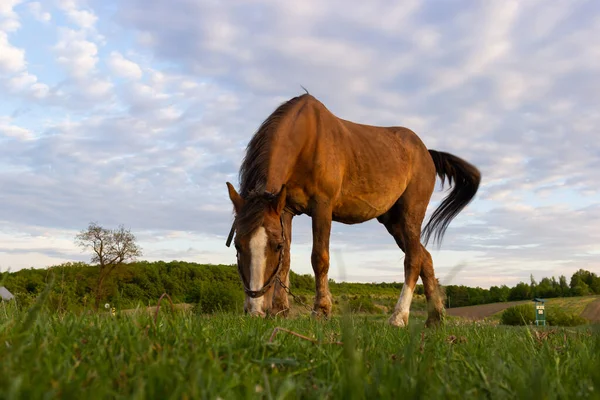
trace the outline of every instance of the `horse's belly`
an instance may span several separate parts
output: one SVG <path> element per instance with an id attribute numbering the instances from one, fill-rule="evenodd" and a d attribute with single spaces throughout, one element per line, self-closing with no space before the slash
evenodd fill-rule
<path id="1" fill-rule="evenodd" d="M 346 196 L 340 200 L 333 210 L 333 220 L 339 222 L 350 224 L 362 223 L 377 217 L 383 214 L 389 210 L 397 200 L 399 196 L 390 196 L 389 194 L 386 196 L 366 195 L 358 196 Z"/>

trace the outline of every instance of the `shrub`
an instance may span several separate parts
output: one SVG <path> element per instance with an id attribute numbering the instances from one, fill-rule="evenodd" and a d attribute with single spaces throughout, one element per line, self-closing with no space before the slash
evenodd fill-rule
<path id="1" fill-rule="evenodd" d="M 386 307 L 388 311 L 392 310 L 392 312 L 395 308 L 398 299 L 394 297 L 387 296 L 380 299 L 379 302 L 382 306 Z M 412 303 L 411 305 L 411 311 L 412 309 Z"/>
<path id="2" fill-rule="evenodd" d="M 535 324 L 535 310 L 533 306 L 524 304 L 511 307 L 505 310 L 502 314 L 501 319 L 501 323 L 507 325 L 514 325 Z M 587 324 L 587 320 L 584 318 L 576 314 L 566 312 L 560 309 L 550 308 L 546 308 L 546 324 L 553 326 L 564 326 L 569 327 Z"/>
<path id="3" fill-rule="evenodd" d="M 209 284 L 204 282 L 196 288 L 197 290 L 197 301 L 193 311 L 194 313 L 211 314 L 217 312 L 232 312 L 241 311 L 243 308 L 244 295 L 237 288 L 218 282 L 213 282 Z"/>
<path id="4" fill-rule="evenodd" d="M 352 313 L 353 312 L 359 312 L 372 314 L 381 313 L 381 310 L 376 306 L 371 298 L 366 296 L 361 296 L 352 298 L 348 301 L 348 305 Z"/>
<path id="5" fill-rule="evenodd" d="M 546 319 L 547 324 L 554 326 L 561 326 L 570 327 L 587 324 L 588 322 L 586 319 L 576 314 L 571 313 L 567 313 L 561 310 L 549 310 L 547 314 Z"/>
<path id="6" fill-rule="evenodd" d="M 504 311 L 501 316 L 501 323 L 507 325 L 522 325 L 531 324 L 535 322 L 535 311 L 533 305 L 524 304 L 510 307 L 505 310 Z"/>

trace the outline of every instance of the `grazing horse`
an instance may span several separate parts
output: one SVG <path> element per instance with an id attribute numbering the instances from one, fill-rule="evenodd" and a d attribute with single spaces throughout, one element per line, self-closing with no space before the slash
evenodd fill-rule
<path id="1" fill-rule="evenodd" d="M 428 304 L 427 327 L 442 321 L 444 309 L 430 254 L 421 242 L 421 235 L 427 244 L 432 234 L 440 244 L 449 222 L 475 197 L 481 178 L 478 168 L 451 154 L 428 149 L 414 132 L 404 127 L 380 127 L 361 124 L 338 118 L 308 92 L 281 104 L 261 125 L 248 144 L 240 170 L 240 193 L 227 181 L 228 192 L 234 208 L 235 217 L 227 242 L 228 248 L 234 235 L 238 269 L 246 295 L 244 307 L 246 313 L 263 316 L 282 312 L 286 316 L 289 305 L 284 285 L 289 286 L 289 273 L 292 220 L 295 215 L 305 214 L 311 217 L 313 242 L 311 258 L 316 284 L 314 312 L 327 316 L 331 313 L 332 299 L 328 284 L 330 234 L 332 221 L 348 224 L 357 224 L 376 218 L 387 230 L 404 253 L 404 284 L 389 323 L 395 326 L 407 326 L 414 289 L 420 275 Z M 434 212 L 422 232 L 421 227 L 436 182 L 436 175 L 455 186 Z"/>

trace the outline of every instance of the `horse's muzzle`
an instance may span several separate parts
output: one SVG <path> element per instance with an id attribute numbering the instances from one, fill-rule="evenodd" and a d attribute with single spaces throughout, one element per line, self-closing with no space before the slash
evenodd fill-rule
<path id="1" fill-rule="evenodd" d="M 252 317 L 257 317 L 264 318 L 266 317 L 266 313 L 264 311 L 252 310 L 248 310 L 248 308 L 246 307 L 244 307 L 244 311 L 246 315 L 248 315 Z"/>

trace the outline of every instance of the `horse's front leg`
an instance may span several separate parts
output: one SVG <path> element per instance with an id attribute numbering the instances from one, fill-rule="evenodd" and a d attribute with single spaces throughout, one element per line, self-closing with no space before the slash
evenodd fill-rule
<path id="1" fill-rule="evenodd" d="M 312 247 L 311 262 L 315 276 L 316 286 L 316 296 L 314 306 L 314 310 L 318 315 L 322 314 L 328 317 L 331 313 L 332 305 L 332 297 L 329 289 L 328 280 L 329 260 L 330 262 L 329 249 L 329 244 L 332 220 L 332 212 L 330 204 L 317 204 L 312 215 L 313 249 Z"/>
<path id="2" fill-rule="evenodd" d="M 290 287 L 289 276 L 291 257 L 290 253 L 292 236 L 292 223 L 293 215 L 287 212 L 284 212 L 283 219 L 285 236 L 286 240 L 284 246 L 284 254 L 282 262 L 282 266 L 279 275 L 280 280 L 289 288 Z M 288 294 L 284 288 L 277 281 L 274 286 L 274 292 L 272 304 L 272 315 L 287 317 L 289 313 L 289 301 Z"/>

